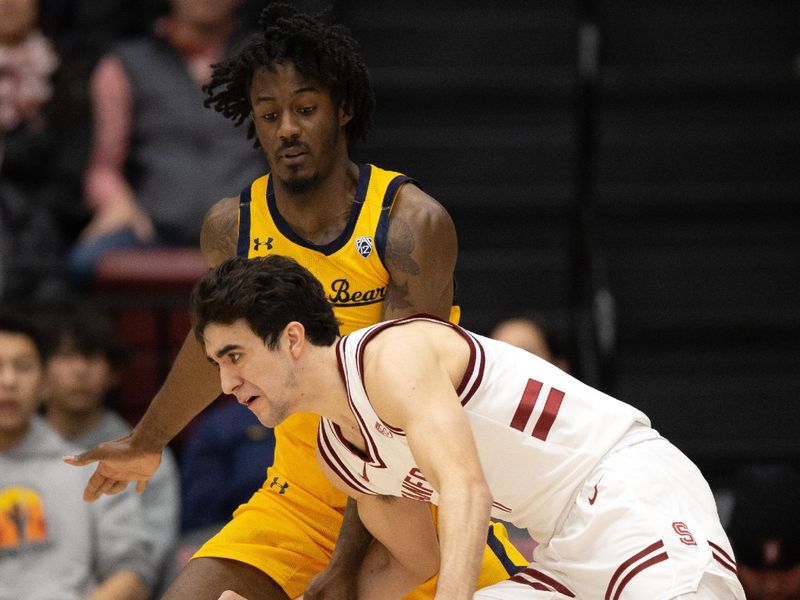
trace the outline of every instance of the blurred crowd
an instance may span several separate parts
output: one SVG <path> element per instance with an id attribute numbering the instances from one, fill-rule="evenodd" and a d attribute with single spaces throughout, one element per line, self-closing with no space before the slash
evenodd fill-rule
<path id="1" fill-rule="evenodd" d="M 197 246 L 202 215 L 216 200 L 243 186 L 266 169 L 262 156 L 244 141 L 244 132 L 231 127 L 224 117 L 203 107 L 202 86 L 210 75 L 210 64 L 224 58 L 250 32 L 239 23 L 255 24 L 262 3 L 239 0 L 160 0 L 91 2 L 84 0 L 1 0 L 0 5 L 0 300 L 7 304 L 46 302 L 85 292 L 99 261 L 109 250 L 141 246 Z"/>
<path id="2" fill-rule="evenodd" d="M 247 184 L 267 168 L 262 157 L 224 117 L 203 107 L 202 86 L 210 75 L 209 65 L 228 55 L 249 34 L 239 23 L 255 24 L 263 2 L 231 0 L 0 0 L 0 305 L 8 307 L 0 313 L 0 599 L 13 597 L 13 589 L 68 585 L 86 594 L 105 589 L 112 598 L 154 598 L 192 553 L 261 484 L 274 447 L 274 436 L 248 411 L 223 397 L 203 414 L 178 456 L 167 454 L 145 493 L 138 497 L 133 490 L 88 505 L 80 499 L 88 473 L 64 466 L 60 457 L 127 434 L 131 426 L 113 410 L 115 394 L 127 364 L 112 315 L 91 304 L 89 290 L 95 269 L 109 251 L 133 247 L 196 246 L 203 214 L 215 201 Z M 719 494 L 748 598 L 778 600 L 800 599 L 800 553 L 798 549 L 800 476 L 791 464 L 762 464 L 745 467 Z M 570 358 L 564 333 L 556 331 L 539 315 L 519 315 L 494 325 L 489 335 L 535 352 L 569 372 Z"/>

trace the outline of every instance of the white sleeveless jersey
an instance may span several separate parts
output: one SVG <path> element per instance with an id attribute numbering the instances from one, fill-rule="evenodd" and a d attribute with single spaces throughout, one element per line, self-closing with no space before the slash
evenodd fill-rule
<path id="1" fill-rule="evenodd" d="M 477 335 L 449 323 L 425 316 L 401 319 L 362 329 L 340 338 L 337 349 L 340 368 L 347 388 L 349 404 L 364 440 L 366 451 L 362 453 L 347 442 L 338 426 L 327 419 L 321 420 L 318 436 L 318 448 L 323 459 L 344 482 L 360 493 L 399 496 L 438 503 L 438 496 L 416 464 L 403 431 L 381 420 L 373 410 L 365 391 L 362 371 L 364 347 L 378 333 L 387 328 L 422 319 L 453 328 L 461 334 L 470 346 L 470 361 L 457 391 L 474 435 L 482 467 L 493 498 L 492 516 L 528 529 L 533 538 L 541 542 L 549 540 L 561 514 L 595 465 L 636 423 L 641 424 L 641 440 L 658 436 L 645 414 L 582 383 L 541 358 L 508 344 Z"/>

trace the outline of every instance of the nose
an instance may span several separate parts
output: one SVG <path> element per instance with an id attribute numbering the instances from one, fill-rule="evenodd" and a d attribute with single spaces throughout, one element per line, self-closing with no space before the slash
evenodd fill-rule
<path id="1" fill-rule="evenodd" d="M 300 134 L 300 131 L 296 116 L 293 111 L 284 111 L 280 117 L 278 132 L 280 139 L 285 140 L 289 140 L 298 138 Z"/>
<path id="2" fill-rule="evenodd" d="M 7 389 L 12 388 L 16 385 L 17 379 L 17 371 L 11 364 L 0 364 L 0 386 Z"/>
<path id="3" fill-rule="evenodd" d="M 231 368 L 226 365 L 220 366 L 220 381 L 223 392 L 228 395 L 235 395 L 236 390 L 242 385 L 243 381 L 241 377 Z"/>

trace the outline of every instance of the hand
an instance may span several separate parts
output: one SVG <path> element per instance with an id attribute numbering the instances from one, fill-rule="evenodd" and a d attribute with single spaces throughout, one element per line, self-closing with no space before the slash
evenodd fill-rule
<path id="1" fill-rule="evenodd" d="M 235 592 L 230 590 L 225 590 L 220 596 L 218 600 L 247 600 L 246 598 Z"/>
<path id="2" fill-rule="evenodd" d="M 98 466 L 86 485 L 83 496 L 84 500 L 90 502 L 97 500 L 103 494 L 113 495 L 124 491 L 131 481 L 136 481 L 136 491 L 141 494 L 145 489 L 148 481 L 156 471 L 161 461 L 161 451 L 143 450 L 134 444 L 132 433 L 119 439 L 103 443 L 77 456 L 66 456 L 62 459 L 68 464 L 75 466 L 84 466 L 97 461 Z"/>
<path id="3" fill-rule="evenodd" d="M 155 237 L 155 228 L 149 215 L 140 208 L 132 198 L 124 197 L 117 197 L 106 202 L 101 205 L 90 222 L 81 234 L 83 238 L 93 238 L 103 236 L 123 229 L 130 228 L 141 242 L 152 242 Z"/>
<path id="4" fill-rule="evenodd" d="M 338 569 L 332 569 L 329 567 L 316 575 L 309 584 L 303 596 L 303 600 L 356 600 L 357 596 L 357 579 L 356 574 Z"/>

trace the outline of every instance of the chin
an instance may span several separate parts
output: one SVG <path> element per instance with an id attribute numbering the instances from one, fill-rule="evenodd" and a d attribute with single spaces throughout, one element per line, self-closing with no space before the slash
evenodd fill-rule
<path id="1" fill-rule="evenodd" d="M 317 184 L 319 178 L 315 175 L 303 177 L 304 176 L 295 175 L 280 180 L 280 182 L 285 191 L 293 195 L 297 195 L 306 193 L 312 190 Z"/>

